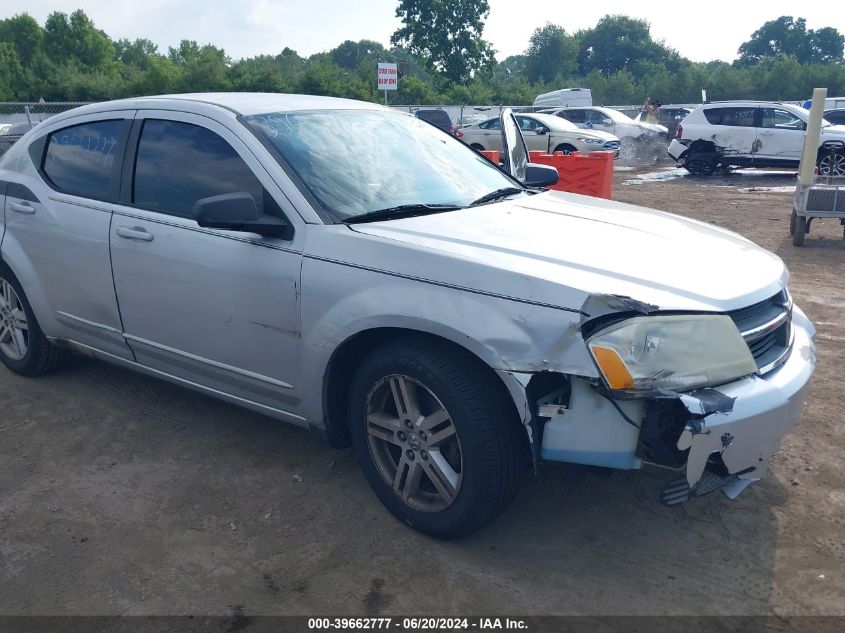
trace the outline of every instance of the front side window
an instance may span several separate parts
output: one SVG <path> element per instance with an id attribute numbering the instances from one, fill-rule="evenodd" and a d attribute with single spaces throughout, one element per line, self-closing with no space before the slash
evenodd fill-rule
<path id="1" fill-rule="evenodd" d="M 480 197 L 500 189 L 519 185 L 460 141 L 411 116 L 387 111 L 355 110 L 321 110 L 257 115 L 244 118 L 248 126 L 274 148 L 295 173 L 308 192 L 335 221 L 344 221 L 367 213 L 408 205 L 436 205 L 465 206 Z"/>
<path id="2" fill-rule="evenodd" d="M 133 187 L 133 203 L 138 206 L 185 218 L 195 218 L 194 205 L 199 200 L 216 195 L 245 192 L 253 197 L 259 210 L 271 213 L 272 200 L 254 174 L 229 143 L 217 134 L 201 126 L 175 121 L 149 119 L 144 122 L 138 146 Z"/>
<path id="3" fill-rule="evenodd" d="M 115 151 L 119 144 L 124 121 L 120 120 L 92 122 L 70 127 L 51 133 L 48 138 L 43 168 L 43 172 L 55 187 L 66 193 L 94 199 L 105 199 L 109 197 L 115 174 Z"/>
<path id="4" fill-rule="evenodd" d="M 803 120 L 795 114 L 782 109 L 774 108 L 762 108 L 761 113 L 761 127 L 766 128 L 781 129 L 802 131 L 806 128 Z"/>
<path id="5" fill-rule="evenodd" d="M 543 127 L 540 123 L 534 119 L 523 116 L 517 116 L 516 118 L 520 128 L 523 131 L 535 131 L 539 127 Z"/>
<path id="6" fill-rule="evenodd" d="M 584 110 L 564 110 L 560 112 L 559 116 L 576 124 L 582 124 L 586 123 L 586 118 Z"/>
<path id="7" fill-rule="evenodd" d="M 586 111 L 586 120 L 590 123 L 594 125 L 601 125 L 606 117 L 602 113 L 598 111 L 592 110 Z"/>

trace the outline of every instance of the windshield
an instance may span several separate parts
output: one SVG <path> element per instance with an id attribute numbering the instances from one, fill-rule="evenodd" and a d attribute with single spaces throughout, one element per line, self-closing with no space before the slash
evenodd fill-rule
<path id="1" fill-rule="evenodd" d="M 632 119 L 619 111 L 608 108 L 597 108 L 597 110 L 609 118 L 613 121 L 619 123 L 630 123 Z"/>
<path id="2" fill-rule="evenodd" d="M 295 172 L 308 191 L 335 221 L 345 221 L 364 214 L 405 205 L 441 205 L 464 206 L 491 192 L 517 184 L 487 160 L 452 136 L 415 117 L 389 111 L 367 110 L 321 110 L 287 113 L 272 113 L 247 117 L 246 122 L 269 141 Z"/>

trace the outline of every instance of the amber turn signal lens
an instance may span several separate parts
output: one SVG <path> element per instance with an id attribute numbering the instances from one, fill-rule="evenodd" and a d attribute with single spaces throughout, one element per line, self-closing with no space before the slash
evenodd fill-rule
<path id="1" fill-rule="evenodd" d="M 618 390 L 631 389 L 635 386 L 633 379 L 622 360 L 615 350 L 596 346 L 591 349 L 596 360 L 602 371 L 607 382 L 611 389 Z"/>

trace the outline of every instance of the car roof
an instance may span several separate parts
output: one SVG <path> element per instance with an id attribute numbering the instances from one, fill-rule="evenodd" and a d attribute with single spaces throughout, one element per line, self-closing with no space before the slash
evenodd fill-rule
<path id="1" fill-rule="evenodd" d="M 800 108 L 798 104 L 785 103 L 777 101 L 745 100 L 736 100 L 732 101 L 714 101 L 703 104 L 698 107 L 732 107 L 736 106 L 741 107 L 757 107 L 763 105 L 783 106 L 796 107 Z"/>
<path id="2" fill-rule="evenodd" d="M 140 97 L 109 101 L 89 105 L 69 111 L 77 115 L 88 114 L 119 109 L 132 109 L 157 108 L 163 105 L 187 105 L 191 103 L 216 106 L 244 116 L 273 112 L 284 112 L 338 109 L 387 110 L 384 106 L 368 102 L 340 98 L 293 94 L 234 92 L 222 92 L 218 93 L 200 93 L 174 94 Z"/>

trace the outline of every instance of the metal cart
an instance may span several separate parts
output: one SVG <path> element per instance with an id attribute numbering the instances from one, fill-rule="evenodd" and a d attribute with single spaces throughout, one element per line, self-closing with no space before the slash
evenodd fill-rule
<path id="1" fill-rule="evenodd" d="M 835 176 L 833 177 L 817 177 L 817 181 L 810 185 L 797 184 L 792 212 L 790 220 L 790 232 L 794 246 L 803 246 L 805 235 L 809 233 L 812 221 L 818 218 L 836 218 L 845 227 L 845 177 Z M 842 236 L 845 237 L 845 229 Z"/>

